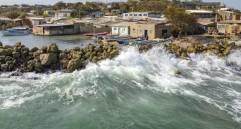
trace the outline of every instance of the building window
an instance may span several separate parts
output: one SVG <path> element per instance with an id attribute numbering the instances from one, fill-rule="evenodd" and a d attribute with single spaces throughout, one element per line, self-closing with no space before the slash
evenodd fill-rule
<path id="1" fill-rule="evenodd" d="M 241 16 L 240 15 L 236 15 L 236 20 L 240 20 L 241 18 Z"/>
<path id="2" fill-rule="evenodd" d="M 129 16 L 133 16 L 133 14 L 129 14 Z"/>
<path id="3" fill-rule="evenodd" d="M 139 16 L 142 16 L 142 14 L 139 14 Z"/>
<path id="4" fill-rule="evenodd" d="M 114 30 L 117 30 L 117 27 L 114 27 Z"/>
<path id="5" fill-rule="evenodd" d="M 143 16 L 147 16 L 147 14 L 143 14 Z"/>
<path id="6" fill-rule="evenodd" d="M 128 16 L 128 14 L 125 14 L 125 16 Z"/>
<path id="7" fill-rule="evenodd" d="M 137 16 L 137 14 L 134 14 L 134 16 Z"/>

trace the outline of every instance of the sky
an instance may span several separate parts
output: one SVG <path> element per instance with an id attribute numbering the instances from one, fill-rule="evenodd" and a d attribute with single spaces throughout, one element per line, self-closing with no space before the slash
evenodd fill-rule
<path id="1" fill-rule="evenodd" d="M 126 1 L 124 0 L 0 0 L 0 5 L 4 5 L 19 4 L 53 4 L 59 1 L 70 2 L 76 2 L 95 1 L 106 2 L 117 1 Z M 216 1 L 224 2 L 228 7 L 232 7 L 238 9 L 240 9 L 241 11 L 241 0 L 203 0 L 205 1 L 218 2 Z"/>

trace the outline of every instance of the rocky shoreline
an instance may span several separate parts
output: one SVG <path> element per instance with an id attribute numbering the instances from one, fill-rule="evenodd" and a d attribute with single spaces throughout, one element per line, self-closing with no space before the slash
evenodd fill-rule
<path id="1" fill-rule="evenodd" d="M 19 42 L 12 46 L 0 44 L 0 72 L 10 72 L 17 71 L 13 74 L 16 75 L 26 72 L 33 72 L 40 73 L 60 71 L 65 72 L 71 72 L 82 69 L 90 62 L 96 63 L 102 60 L 111 59 L 117 56 L 122 49 L 116 44 L 106 43 L 101 43 L 94 45 L 89 45 L 85 48 L 81 48 L 77 47 L 72 49 L 60 50 L 56 44 L 52 44 L 41 48 L 37 48 L 37 47 L 30 49 Z M 230 43 L 223 41 L 215 41 L 211 40 L 210 43 L 205 43 L 202 41 L 185 38 L 183 39 L 177 39 L 170 43 L 165 45 L 166 50 L 180 58 L 188 59 L 189 55 L 192 53 L 212 53 L 222 57 L 229 55 L 232 50 L 241 48 L 241 46 L 236 45 L 234 42 Z M 149 44 L 137 46 L 140 52 L 145 52 L 152 48 L 153 46 Z"/>
<path id="2" fill-rule="evenodd" d="M 192 52 L 193 53 L 197 54 L 200 53 L 211 53 L 216 55 L 220 57 L 224 57 L 228 56 L 231 52 L 232 50 L 236 49 L 240 49 L 241 47 L 240 45 L 235 44 L 235 42 L 229 42 L 225 40 L 214 40 L 214 39 L 207 42 L 203 41 L 200 39 L 186 38 L 182 38 L 184 39 L 178 39 L 169 44 L 165 45 L 165 48 L 171 53 L 176 55 L 177 57 L 182 58 L 188 58 Z"/>
<path id="3" fill-rule="evenodd" d="M 42 73 L 50 71 L 55 72 L 55 71 L 72 72 L 75 70 L 83 69 L 87 63 L 92 62 L 96 63 L 97 62 L 108 58 L 112 58 L 118 55 L 120 49 L 116 45 L 110 44 L 106 44 L 90 45 L 84 48 L 77 47 L 72 49 L 60 50 L 56 44 L 52 44 L 48 46 L 40 48 L 35 47 L 35 48 L 30 49 L 19 42 L 12 46 L 7 45 L 3 46 L 0 42 L 0 72 L 9 72 L 16 71 L 20 73 L 27 72 L 31 72 Z"/>

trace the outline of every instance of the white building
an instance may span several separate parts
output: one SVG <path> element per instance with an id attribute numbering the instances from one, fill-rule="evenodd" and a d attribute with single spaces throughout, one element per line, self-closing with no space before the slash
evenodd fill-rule
<path id="1" fill-rule="evenodd" d="M 67 9 L 61 9 L 63 10 L 56 11 L 55 14 L 55 19 L 62 19 L 71 17 L 71 12 L 72 14 L 73 10 Z"/>
<path id="2" fill-rule="evenodd" d="M 128 20 L 138 20 L 152 18 L 161 18 L 161 15 L 157 13 L 145 12 L 131 12 L 129 13 L 123 13 L 122 15 L 123 19 Z"/>
<path id="3" fill-rule="evenodd" d="M 196 17 L 197 18 L 215 18 L 216 15 L 215 12 L 207 10 L 186 10 L 186 13 L 190 14 Z"/>
<path id="4" fill-rule="evenodd" d="M 120 23 L 114 24 L 112 25 L 112 29 L 111 33 L 112 35 L 123 36 L 129 36 L 130 32 L 130 23 L 128 22 L 122 22 Z"/>
<path id="5" fill-rule="evenodd" d="M 99 18 L 104 16 L 104 12 L 98 11 L 94 11 L 96 12 L 92 12 L 91 15 L 91 16 L 95 18 Z"/>
<path id="6" fill-rule="evenodd" d="M 33 26 L 40 25 L 46 23 L 46 20 L 44 18 L 40 17 L 29 17 L 30 20 Z"/>

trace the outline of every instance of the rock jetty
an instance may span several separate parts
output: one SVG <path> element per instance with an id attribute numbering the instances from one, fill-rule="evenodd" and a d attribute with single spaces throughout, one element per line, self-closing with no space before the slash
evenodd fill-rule
<path id="1" fill-rule="evenodd" d="M 116 45 L 110 44 L 106 44 L 90 45 L 84 48 L 77 47 L 72 49 L 60 50 L 56 44 L 52 44 L 41 48 L 37 48 L 37 47 L 30 49 L 19 42 L 14 45 L 15 46 L 4 45 L 0 42 L 0 72 L 8 72 L 12 71 L 25 72 L 34 72 L 41 73 L 49 71 L 53 72 L 58 70 L 66 72 L 72 72 L 75 70 L 83 69 L 90 61 L 95 63 L 102 60 L 109 58 L 113 58 L 118 55 L 119 49 Z"/>
<path id="2" fill-rule="evenodd" d="M 186 38 L 184 39 L 179 39 L 171 43 L 166 45 L 166 48 L 169 52 L 174 54 L 178 57 L 184 58 L 188 58 L 191 53 L 211 53 L 216 55 L 220 57 L 224 57 L 228 55 L 229 55 L 232 50 L 240 48 L 241 47 L 237 45 L 233 42 L 230 43 L 224 40 L 214 40 L 210 42 L 204 42 L 200 40 L 195 40 Z"/>

